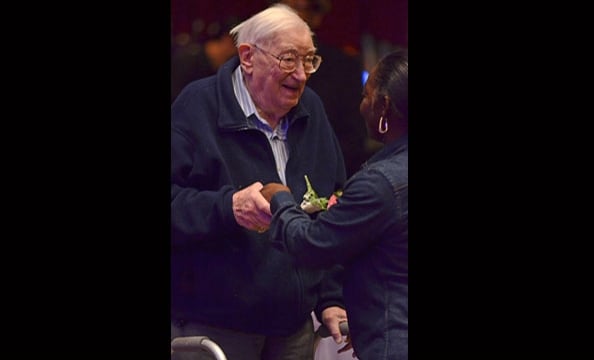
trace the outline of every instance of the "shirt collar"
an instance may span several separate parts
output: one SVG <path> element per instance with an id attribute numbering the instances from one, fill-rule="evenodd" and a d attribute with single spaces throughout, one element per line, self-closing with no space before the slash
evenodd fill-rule
<path id="1" fill-rule="evenodd" d="M 243 80 L 241 66 L 239 66 L 233 71 L 232 76 L 233 90 L 241 108 L 243 111 L 246 117 L 250 117 L 253 114 L 257 115 L 256 107 L 251 98 Z"/>
<path id="2" fill-rule="evenodd" d="M 256 110 L 256 107 L 244 83 L 242 73 L 241 66 L 239 66 L 233 71 L 232 76 L 233 90 L 240 106 L 249 121 L 250 126 L 258 129 L 262 131 L 271 139 L 275 137 L 275 136 L 282 140 L 286 140 L 286 135 L 288 128 L 288 121 L 286 115 L 282 118 L 278 126 L 273 130 L 265 120 L 260 117 Z"/>

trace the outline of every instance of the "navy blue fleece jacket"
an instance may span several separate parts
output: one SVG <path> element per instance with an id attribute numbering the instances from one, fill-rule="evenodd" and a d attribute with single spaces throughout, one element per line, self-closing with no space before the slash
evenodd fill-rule
<path id="1" fill-rule="evenodd" d="M 275 249 L 267 239 L 269 232 L 261 234 L 237 226 L 232 210 L 232 194 L 257 181 L 262 183 L 279 182 L 272 150 L 264 134 L 251 126 L 234 95 L 231 77 L 232 71 L 240 64 L 236 56 L 222 66 L 216 75 L 193 82 L 182 91 L 171 108 L 171 319 L 198 321 L 215 326 L 268 335 L 287 335 L 297 330 L 314 309 L 318 315 L 323 308 L 333 305 L 343 306 L 341 285 L 337 278 L 325 276 L 335 271 L 298 268 L 290 255 Z M 288 133 L 289 157 L 286 169 L 287 186 L 291 188 L 297 202 L 307 190 L 304 175 L 308 176 L 314 188 L 320 196 L 327 196 L 344 185 L 346 178 L 343 156 L 320 99 L 312 90 L 306 87 L 299 104 L 289 112 L 289 128 Z"/>

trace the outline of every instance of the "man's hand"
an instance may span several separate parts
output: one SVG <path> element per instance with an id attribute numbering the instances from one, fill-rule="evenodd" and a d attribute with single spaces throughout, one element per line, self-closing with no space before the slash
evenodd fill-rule
<path id="1" fill-rule="evenodd" d="M 274 194 L 275 194 L 280 191 L 282 191 L 291 192 L 289 188 L 286 186 L 282 184 L 278 183 L 269 183 L 265 185 L 264 185 L 262 189 L 260 191 L 264 198 L 269 202 L 270 202 Z"/>
<path id="2" fill-rule="evenodd" d="M 331 334 L 335 342 L 338 344 L 342 343 L 343 339 L 343 334 L 340 332 L 339 323 L 347 321 L 347 315 L 345 310 L 341 308 L 336 306 L 332 306 L 327 308 L 322 311 L 322 320 L 323 324 L 327 327 Z"/>
<path id="3" fill-rule="evenodd" d="M 264 187 L 260 182 L 256 182 L 251 185 L 233 194 L 232 201 L 233 214 L 238 224 L 247 229 L 257 231 L 261 233 L 265 231 L 269 228 L 271 217 L 270 205 L 259 191 Z"/>

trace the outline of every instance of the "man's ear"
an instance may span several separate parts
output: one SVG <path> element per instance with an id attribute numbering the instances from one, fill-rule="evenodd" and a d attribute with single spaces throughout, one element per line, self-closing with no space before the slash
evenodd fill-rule
<path id="1" fill-rule="evenodd" d="M 243 72 L 250 74 L 253 68 L 253 58 L 254 50 L 252 46 L 245 43 L 241 43 L 238 48 L 238 53 Z"/>

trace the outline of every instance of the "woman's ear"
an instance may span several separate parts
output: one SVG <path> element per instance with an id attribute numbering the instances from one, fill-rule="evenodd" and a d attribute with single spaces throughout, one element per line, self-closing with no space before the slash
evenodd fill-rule
<path id="1" fill-rule="evenodd" d="M 389 114 L 390 106 L 390 98 L 388 95 L 384 95 L 383 100 L 383 113 L 385 114 Z"/>
<path id="2" fill-rule="evenodd" d="M 404 119 L 402 114 L 396 106 L 396 104 L 389 99 L 391 98 L 387 95 L 385 96 L 384 97 L 384 102 L 383 106 L 384 108 L 383 112 L 384 116 L 387 116 L 392 119 L 400 121 L 402 119 Z"/>
<path id="3" fill-rule="evenodd" d="M 253 68 L 253 56 L 254 52 L 252 46 L 245 43 L 241 43 L 238 48 L 238 53 L 243 72 L 250 74 Z"/>
<path id="4" fill-rule="evenodd" d="M 382 97 L 380 96 L 377 101 L 375 108 L 378 114 L 383 117 L 387 117 L 389 118 L 391 112 L 389 111 L 390 109 L 390 102 L 389 97 L 386 95 Z"/>

